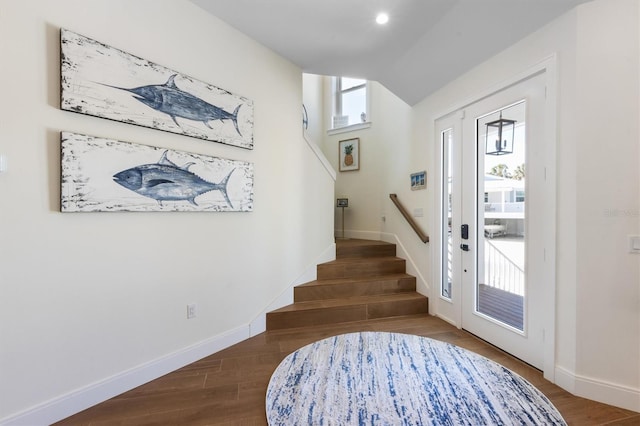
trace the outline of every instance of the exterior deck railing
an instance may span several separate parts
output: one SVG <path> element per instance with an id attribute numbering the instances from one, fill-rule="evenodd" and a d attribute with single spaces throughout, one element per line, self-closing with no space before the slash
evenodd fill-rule
<path id="1" fill-rule="evenodd" d="M 489 241 L 485 240 L 485 284 L 491 287 L 497 288 L 508 292 L 522 296 L 524 295 L 524 271 L 516 264 L 512 261 Z"/>

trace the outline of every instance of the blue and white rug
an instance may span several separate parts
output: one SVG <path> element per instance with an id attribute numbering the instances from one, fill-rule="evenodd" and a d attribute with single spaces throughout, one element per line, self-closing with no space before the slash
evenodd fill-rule
<path id="1" fill-rule="evenodd" d="M 545 396 L 526 380 L 499 364 L 465 349 L 443 342 L 419 336 L 392 333 L 362 332 L 341 335 L 325 339 L 306 346 L 287 356 L 272 375 L 267 391 L 266 402 L 267 419 L 270 425 L 526 425 L 566 425 L 559 412 Z"/>

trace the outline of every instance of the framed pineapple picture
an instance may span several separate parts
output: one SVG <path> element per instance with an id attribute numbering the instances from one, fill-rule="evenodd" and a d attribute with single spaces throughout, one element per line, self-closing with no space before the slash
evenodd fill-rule
<path id="1" fill-rule="evenodd" d="M 359 159 L 359 138 L 353 138 L 351 139 L 343 140 L 339 141 L 339 171 L 350 171 L 359 170 L 360 166 Z"/>

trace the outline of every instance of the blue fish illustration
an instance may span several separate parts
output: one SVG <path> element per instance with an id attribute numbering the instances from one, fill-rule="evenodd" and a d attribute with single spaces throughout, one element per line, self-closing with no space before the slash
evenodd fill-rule
<path id="1" fill-rule="evenodd" d="M 191 165 L 196 164 L 191 162 L 181 167 L 169 160 L 165 150 L 158 163 L 141 165 L 119 172 L 113 176 L 114 181 L 120 185 L 140 195 L 154 199 L 161 205 L 163 201 L 187 201 L 193 205 L 197 205 L 195 198 L 210 191 L 219 190 L 231 208 L 234 208 L 227 194 L 227 187 L 228 181 L 235 168 L 219 183 L 213 183 L 205 180 L 188 170 Z"/>
<path id="2" fill-rule="evenodd" d="M 243 104 L 238 105 L 232 113 L 226 111 L 178 88 L 174 81 L 177 74 L 172 74 L 165 84 L 159 85 L 150 85 L 131 88 L 126 88 L 100 83 L 105 86 L 121 90 L 127 91 L 134 94 L 134 98 L 153 109 L 163 113 L 169 115 L 179 128 L 180 126 L 175 117 L 179 117 L 190 120 L 202 122 L 206 127 L 213 129 L 208 122 L 218 120 L 231 120 L 238 134 L 242 136 L 238 126 L 238 111 Z"/>

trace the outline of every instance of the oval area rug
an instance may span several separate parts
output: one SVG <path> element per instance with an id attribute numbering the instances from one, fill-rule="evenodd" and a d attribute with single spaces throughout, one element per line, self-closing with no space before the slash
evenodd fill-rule
<path id="1" fill-rule="evenodd" d="M 561 415 L 549 400 L 525 379 L 501 365 L 482 356 L 451 344 L 420 336 L 380 332 L 363 332 L 339 335 L 312 343 L 288 355 L 275 370 L 269 382 L 266 398 L 267 419 L 270 425 L 514 425 L 566 425 Z"/>

